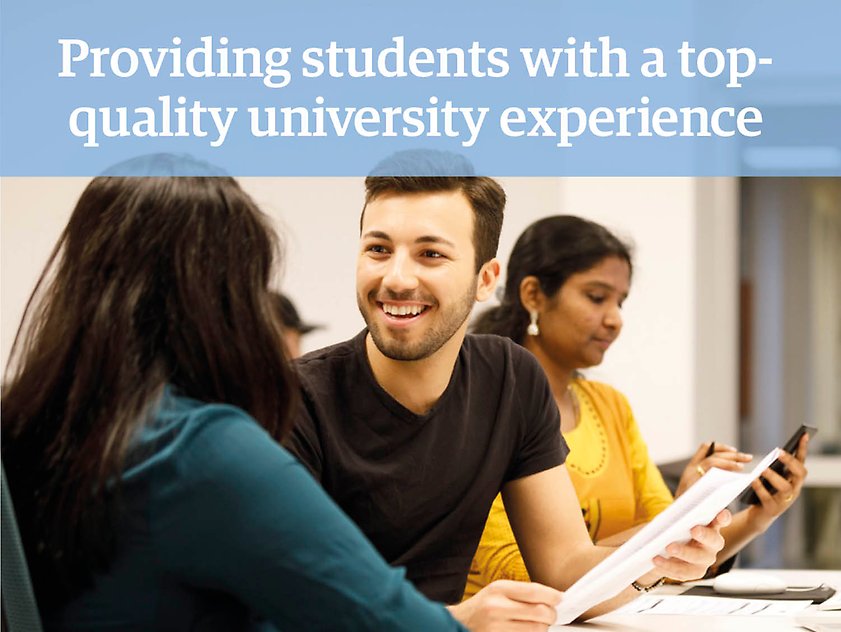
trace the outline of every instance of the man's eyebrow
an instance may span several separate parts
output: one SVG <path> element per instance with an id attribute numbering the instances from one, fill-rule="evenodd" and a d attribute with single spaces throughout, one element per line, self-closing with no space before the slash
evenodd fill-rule
<path id="1" fill-rule="evenodd" d="M 442 237 L 431 235 L 427 235 L 419 237 L 415 240 L 415 244 L 422 244 L 429 243 L 440 244 L 455 248 L 455 244 L 452 242 Z"/>
<path id="2" fill-rule="evenodd" d="M 380 239 L 390 241 L 390 236 L 386 233 L 381 231 L 373 230 L 375 231 L 370 231 L 362 235 L 362 238 L 369 238 Z"/>
<path id="3" fill-rule="evenodd" d="M 440 244 L 455 248 L 455 244 L 452 242 L 442 237 L 433 235 L 424 235 L 415 239 L 415 244 Z M 362 235 L 362 239 L 379 239 L 387 241 L 391 241 L 390 236 L 385 232 L 377 230 L 371 230 Z"/>

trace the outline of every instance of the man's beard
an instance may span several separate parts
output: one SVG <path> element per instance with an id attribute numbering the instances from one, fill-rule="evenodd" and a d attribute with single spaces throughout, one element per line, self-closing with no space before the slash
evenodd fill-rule
<path id="1" fill-rule="evenodd" d="M 423 338 L 413 344 L 399 340 L 399 334 L 395 336 L 382 330 L 373 315 L 369 313 L 372 304 L 376 306 L 377 291 L 370 292 L 366 300 L 357 294 L 358 306 L 376 347 L 383 355 L 393 360 L 404 361 L 418 361 L 431 356 L 449 341 L 468 318 L 475 303 L 475 289 L 470 286 L 460 299 L 445 311 L 439 311 L 437 317 L 439 322 L 427 331 Z M 407 301 L 414 300 L 412 296 L 394 294 L 385 298 L 397 301 Z M 438 304 L 433 302 L 433 306 L 438 307 Z"/>

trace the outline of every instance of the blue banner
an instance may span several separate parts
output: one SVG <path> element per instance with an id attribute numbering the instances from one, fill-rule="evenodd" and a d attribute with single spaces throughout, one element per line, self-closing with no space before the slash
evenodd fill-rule
<path id="1" fill-rule="evenodd" d="M 271 0 L 117 3 L 97 0 L 3 4 L 0 95 L 0 175 L 49 176 L 94 175 L 125 159 L 154 152 L 188 153 L 237 175 L 362 176 L 386 156 L 400 150 L 431 149 L 460 153 L 481 173 L 500 176 L 652 175 L 841 175 L 841 55 L 837 49 L 841 4 L 836 0 L 766 1 L 691 0 L 503 3 L 470 1 L 306 3 Z"/>

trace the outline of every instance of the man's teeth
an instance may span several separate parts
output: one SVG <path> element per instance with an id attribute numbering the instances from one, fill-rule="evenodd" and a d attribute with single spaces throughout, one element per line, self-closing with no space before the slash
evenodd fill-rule
<path id="1" fill-rule="evenodd" d="M 417 315 L 424 311 L 425 306 L 419 305 L 394 305 L 383 303 L 383 311 L 390 315 L 397 316 Z"/>

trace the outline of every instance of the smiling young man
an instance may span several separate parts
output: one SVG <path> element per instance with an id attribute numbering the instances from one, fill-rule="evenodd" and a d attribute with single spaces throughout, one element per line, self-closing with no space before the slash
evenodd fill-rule
<path id="1" fill-rule="evenodd" d="M 494 496 L 501 491 L 532 580 L 563 590 L 612 551 L 592 544 L 582 519 L 575 494 L 563 464 L 568 450 L 559 432 L 559 413 L 543 372 L 533 356 L 504 337 L 466 335 L 468 318 L 475 303 L 491 297 L 500 273 L 495 257 L 506 196 L 496 181 L 481 177 L 368 177 L 357 267 L 357 303 L 368 327 L 351 340 L 305 356 L 298 365 L 303 397 L 290 447 L 391 564 L 405 566 L 408 578 L 428 597 L 454 605 L 460 600 L 470 564 Z M 466 626 L 481 630 L 488 622 L 552 622 L 557 594 L 541 586 L 502 581 L 450 609 Z M 670 558 L 656 558 L 656 570 L 637 580 L 646 587 L 664 576 L 685 579 L 701 577 L 721 547 L 718 521 L 707 527 L 695 527 L 692 543 L 670 545 Z M 631 587 L 590 614 L 607 610 L 639 593 Z"/>

